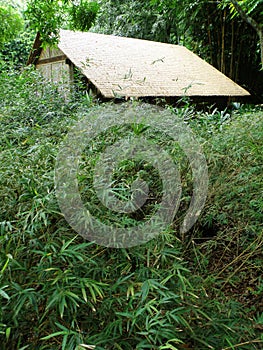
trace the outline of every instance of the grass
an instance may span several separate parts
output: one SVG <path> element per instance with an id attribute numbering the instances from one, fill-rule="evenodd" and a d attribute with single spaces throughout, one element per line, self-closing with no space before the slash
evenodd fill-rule
<path id="1" fill-rule="evenodd" d="M 127 249 L 106 248 L 85 240 L 74 232 L 64 219 L 57 204 L 54 187 L 54 167 L 60 144 L 76 119 L 90 112 L 94 117 L 101 107 L 84 96 L 74 96 L 66 104 L 54 87 L 41 80 L 36 72 L 27 71 L 20 73 L 1 74 L 0 118 L 2 135 L 0 141 L 1 160 L 0 168 L 0 341 L 2 350 L 43 349 L 62 349 L 66 350 L 101 349 L 258 349 L 262 348 L 262 239 L 262 133 L 263 111 L 259 108 L 246 108 L 233 112 L 226 111 L 196 112 L 191 105 L 173 111 L 194 130 L 207 158 L 210 182 L 206 205 L 198 222 L 184 237 L 178 235 L 177 227 L 188 205 L 192 187 L 187 162 L 171 141 L 162 134 L 151 135 L 142 125 L 134 125 L 124 130 L 116 128 L 94 140 L 92 153 L 87 148 L 83 155 L 79 176 L 82 198 L 91 201 L 95 213 L 105 220 L 114 221 L 121 220 L 124 227 L 141 221 L 155 209 L 156 201 L 148 202 L 143 213 L 120 215 L 106 209 L 98 201 L 91 187 L 92 172 L 83 169 L 92 169 L 100 152 L 124 133 L 129 136 L 135 133 L 152 138 L 182 161 L 181 172 L 184 198 L 174 224 L 156 238 L 143 245 Z M 156 198 L 160 195 L 161 184 L 153 168 L 144 162 L 131 161 L 122 162 L 115 176 L 118 191 L 128 198 L 127 189 L 136 176 L 138 170 L 142 172 Z"/>

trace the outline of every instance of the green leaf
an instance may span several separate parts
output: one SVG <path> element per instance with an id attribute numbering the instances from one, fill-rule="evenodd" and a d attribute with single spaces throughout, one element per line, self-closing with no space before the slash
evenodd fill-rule
<path id="1" fill-rule="evenodd" d="M 7 285 L 3 287 L 0 289 L 0 296 L 1 296 L 6 299 L 9 300 L 10 299 L 9 295 L 2 289 L 9 287 Z"/>
<path id="2" fill-rule="evenodd" d="M 11 332 L 11 327 L 8 327 L 6 330 L 5 334 L 6 336 L 7 341 L 8 340 L 10 336 Z"/>
<path id="3" fill-rule="evenodd" d="M 68 331 L 58 331 L 60 332 L 56 332 L 49 335 L 41 338 L 41 340 L 48 340 L 54 337 L 60 336 L 63 335 L 68 335 Z"/>

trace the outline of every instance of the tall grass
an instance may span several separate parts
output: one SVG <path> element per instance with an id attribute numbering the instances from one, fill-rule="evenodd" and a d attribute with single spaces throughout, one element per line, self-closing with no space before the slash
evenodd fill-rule
<path id="1" fill-rule="evenodd" d="M 89 99 L 78 95 L 67 102 L 57 92 L 55 87 L 43 81 L 36 72 L 26 71 L 22 74 L 10 73 L 1 75 L 0 108 L 1 135 L 0 192 L 0 341 L 2 350 L 35 349 L 43 350 L 62 349 L 66 350 L 97 349 L 260 349 L 262 345 L 261 333 L 263 322 L 259 308 L 262 296 L 262 193 L 262 111 L 256 110 L 231 113 L 225 112 L 197 113 L 189 106 L 174 111 L 194 129 L 202 144 L 208 161 L 210 177 L 209 197 L 204 211 L 198 223 L 185 237 L 179 237 L 175 231 L 176 224 L 147 244 L 127 249 L 105 248 L 84 240 L 69 227 L 59 210 L 55 195 L 53 179 L 55 160 L 60 144 L 73 122 L 85 113 L 92 112 L 94 116 L 99 106 L 91 105 Z M 128 162 L 121 165 L 126 181 L 133 181 L 137 168 L 149 175 L 151 186 L 158 192 L 160 184 L 153 171 L 144 164 Z M 82 160 L 94 164 L 103 144 L 116 139 L 116 129 L 94 141 L 94 153 Z M 185 185 L 185 198 L 192 190 L 186 173 L 187 165 L 182 168 Z M 90 178 L 83 179 L 83 197 L 93 198 L 88 185 Z M 171 142 L 159 135 L 159 141 L 169 149 Z M 107 212 L 109 220 L 117 218 Z M 127 133 L 135 132 L 131 127 Z M 124 193 L 126 184 L 122 181 Z"/>

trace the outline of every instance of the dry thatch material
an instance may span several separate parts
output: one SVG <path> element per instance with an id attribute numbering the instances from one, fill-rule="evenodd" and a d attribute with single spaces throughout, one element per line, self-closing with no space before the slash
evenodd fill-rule
<path id="1" fill-rule="evenodd" d="M 79 68 L 82 72 L 96 87 L 104 97 L 110 98 L 118 96 L 136 97 L 189 96 L 248 96 L 249 93 L 216 69 L 183 46 L 174 45 L 130 38 L 99 34 L 88 32 L 75 32 L 67 30 L 61 30 L 60 35 L 59 48 L 75 66 Z"/>

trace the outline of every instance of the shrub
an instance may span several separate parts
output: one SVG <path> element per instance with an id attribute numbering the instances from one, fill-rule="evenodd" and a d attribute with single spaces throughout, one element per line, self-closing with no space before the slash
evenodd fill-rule
<path id="1" fill-rule="evenodd" d="M 2 350 L 33 349 L 63 349 L 68 350 L 95 349 L 234 349 L 259 349 L 260 343 L 257 330 L 260 326 L 260 314 L 255 321 L 246 301 L 238 302 L 224 285 L 233 286 L 244 266 L 242 260 L 248 262 L 246 274 L 260 265 L 259 249 L 260 245 L 260 214 L 257 209 L 263 204 L 255 194 L 261 183 L 259 169 L 261 154 L 262 131 L 258 126 L 262 118 L 262 111 L 248 113 L 244 116 L 234 115 L 219 127 L 218 115 L 209 115 L 212 124 L 199 126 L 206 122 L 204 116 L 187 112 L 188 121 L 202 139 L 209 164 L 211 182 L 208 202 L 199 225 L 193 231 L 192 235 L 182 241 L 175 233 L 173 227 L 169 228 L 155 239 L 141 246 L 125 249 L 105 248 L 84 240 L 69 227 L 61 214 L 56 200 L 53 180 L 55 160 L 62 140 L 74 121 L 84 114 L 96 116 L 97 111 L 104 106 L 90 105 L 90 100 L 74 96 L 66 103 L 55 87 L 42 80 L 36 71 L 27 70 L 20 75 L 16 73 L 2 74 L 0 80 L 2 88 L 0 92 L 0 117 L 2 132 L 0 143 L 1 156 L 0 223 L 0 340 Z M 240 244 L 239 255 L 223 269 L 219 258 L 214 256 L 218 246 L 237 254 L 227 243 Z M 116 140 L 116 129 L 94 140 L 94 153 L 82 161 L 94 163 L 101 149 L 101 145 Z M 204 233 L 203 229 L 213 219 L 216 223 L 218 235 L 202 244 L 197 243 Z M 132 181 L 134 172 L 140 164 L 123 163 L 127 181 Z M 158 140 L 168 148 L 172 146 L 170 140 L 157 135 Z M 253 285 L 255 298 L 261 291 Z M 185 118 L 186 110 L 175 111 Z M 228 238 L 228 234 L 239 238 L 235 241 Z M 135 130 L 131 128 L 124 131 L 130 134 Z M 145 132 L 138 124 L 135 129 Z M 92 174 L 87 172 L 87 181 Z M 186 173 L 187 165 L 181 169 Z M 158 181 L 155 185 L 158 191 Z"/>

